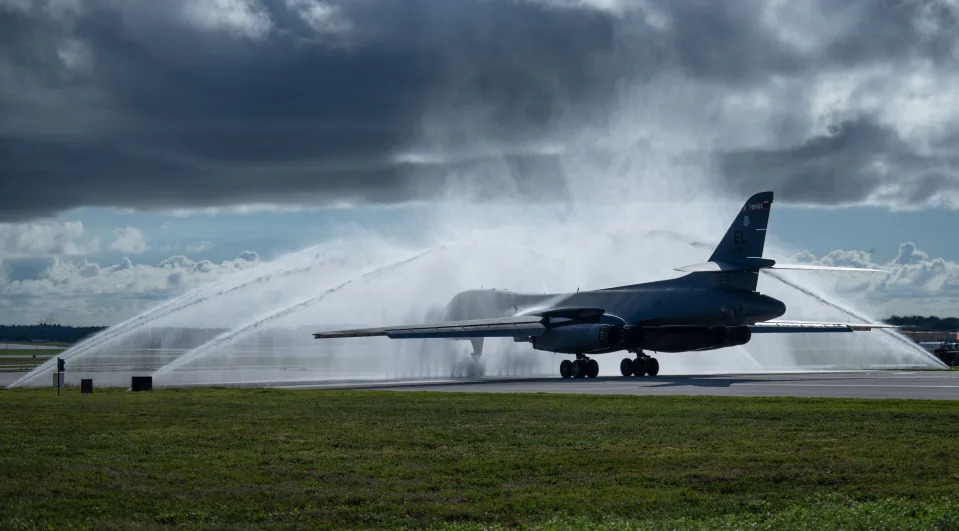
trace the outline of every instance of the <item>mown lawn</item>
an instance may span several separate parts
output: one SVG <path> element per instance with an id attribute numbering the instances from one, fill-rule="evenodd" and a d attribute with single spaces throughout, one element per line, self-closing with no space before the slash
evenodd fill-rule
<path id="1" fill-rule="evenodd" d="M 0 392 L 0 529 L 40 527 L 255 527 L 538 526 L 595 528 L 781 527 L 955 527 L 959 526 L 959 404 L 952 402 L 775 398 L 649 397 L 246 390 L 203 390 L 132 393 L 110 390 L 82 396 L 73 388 L 58 399 L 53 390 Z"/>

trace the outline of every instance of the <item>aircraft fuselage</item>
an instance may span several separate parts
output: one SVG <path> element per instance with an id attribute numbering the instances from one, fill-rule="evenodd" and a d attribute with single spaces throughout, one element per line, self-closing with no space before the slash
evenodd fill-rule
<path id="1" fill-rule="evenodd" d="M 582 308 L 603 308 L 605 313 L 592 323 L 570 321 L 568 326 L 558 328 L 550 334 L 531 340 L 535 349 L 565 353 L 597 353 L 645 349 L 666 352 L 701 350 L 741 344 L 749 341 L 748 325 L 776 318 L 785 313 L 785 306 L 781 301 L 757 292 L 738 289 L 695 285 L 696 273 L 678 279 L 602 290 L 557 294 L 539 294 L 519 293 L 503 290 L 474 290 L 458 293 L 446 307 L 446 318 L 450 320 L 482 319 L 520 315 L 536 315 L 555 310 Z M 611 331 L 598 328 L 603 325 L 618 327 L 611 333 L 627 335 L 615 336 L 612 344 L 604 344 L 597 336 Z"/>

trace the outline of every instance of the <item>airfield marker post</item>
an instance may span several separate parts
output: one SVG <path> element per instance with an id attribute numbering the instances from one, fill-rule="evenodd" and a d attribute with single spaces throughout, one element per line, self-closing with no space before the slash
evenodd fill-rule
<path id="1" fill-rule="evenodd" d="M 65 371 L 65 361 L 61 358 L 57 357 L 57 371 L 55 376 L 57 387 L 57 395 L 60 396 L 60 389 L 63 383 L 63 374 Z"/>

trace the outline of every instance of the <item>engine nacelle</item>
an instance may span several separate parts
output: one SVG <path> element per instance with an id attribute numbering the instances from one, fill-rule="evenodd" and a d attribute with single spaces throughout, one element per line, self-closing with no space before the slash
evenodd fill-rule
<path id="1" fill-rule="evenodd" d="M 626 333 L 630 349 L 638 346 L 643 349 L 661 352 L 679 352 L 709 350 L 747 344 L 751 338 L 751 332 L 748 326 L 734 326 L 732 327 L 677 327 L 649 328 L 634 332 L 628 329 Z"/>
<path id="2" fill-rule="evenodd" d="M 534 349 L 562 353 L 588 353 L 622 346 L 625 336 L 623 327 L 615 325 L 603 324 L 579 324 L 550 328 L 543 336 L 533 337 L 532 344 Z"/>

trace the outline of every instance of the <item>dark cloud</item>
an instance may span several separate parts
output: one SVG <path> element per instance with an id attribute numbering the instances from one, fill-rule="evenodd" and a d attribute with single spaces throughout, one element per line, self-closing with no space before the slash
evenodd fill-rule
<path id="1" fill-rule="evenodd" d="M 619 9 L 592 7 L 589 2 L 495 0 L 257 1 L 222 3 L 206 1 L 122 2 L 88 0 L 69 10 L 56 2 L 34 2 L 21 9 L 0 1 L 0 195 L 5 199 L 1 219 L 24 219 L 83 205 L 153 208 L 216 206 L 250 203 L 392 202 L 441 198 L 453 185 L 480 198 L 563 199 L 569 197 L 562 160 L 535 147 L 587 124 L 601 124 L 619 113 L 623 97 L 643 99 L 646 85 L 671 75 L 690 86 L 710 87 L 710 99 L 762 88 L 783 77 L 801 85 L 821 72 L 866 65 L 924 60 L 948 65 L 957 47 L 953 11 L 917 2 L 804 3 L 797 8 L 815 14 L 800 27 L 810 45 L 799 45 L 784 36 L 796 21 L 762 3 L 697 1 L 660 2 L 647 8 L 624 1 Z M 882 123 L 842 122 L 829 137 L 803 139 L 794 147 L 781 147 L 782 137 L 755 148 L 717 149 L 726 178 L 745 187 L 760 172 L 795 200 L 832 203 L 861 200 L 889 178 L 870 170 L 876 157 L 886 157 L 911 176 L 902 201 L 923 202 L 936 190 L 956 184 L 951 161 L 924 156 Z M 768 121 L 781 124 L 784 138 L 793 138 L 806 121 L 794 100 L 769 111 Z M 822 19 L 840 28 L 817 39 Z"/>
<path id="2" fill-rule="evenodd" d="M 405 201 L 442 189 L 446 175 L 482 164 L 478 158 L 446 165 L 401 163 L 394 160 L 417 136 L 425 109 L 442 97 L 450 109 L 483 100 L 499 129 L 518 135 L 547 127 L 560 109 L 608 90 L 609 76 L 593 79 L 592 57 L 609 53 L 611 18 L 506 2 L 491 9 L 486 1 L 457 4 L 422 2 L 344 3 L 340 16 L 354 18 L 358 35 L 333 36 L 325 43 L 279 2 L 268 5 L 274 25 L 272 34 L 255 39 L 192 30 L 170 12 L 150 19 L 156 4 L 117 10 L 112 3 L 90 2 L 67 24 L 41 14 L 4 13 L 0 27 L 12 87 L 43 87 L 40 101 L 25 94 L 4 94 L 0 107 L 20 128 L 0 128 L 0 170 L 6 218 L 26 217 L 79 205 L 117 205 L 143 207 L 199 206 L 254 202 Z M 91 71 L 70 73 L 59 56 L 64 38 L 76 39 L 91 51 Z M 516 161 L 499 157 L 486 161 L 492 168 L 506 163 L 521 181 L 530 156 L 522 154 Z M 459 83 L 469 89 L 449 92 L 442 88 Z"/>
<path id="3" fill-rule="evenodd" d="M 959 192 L 959 156 L 951 153 L 932 154 L 919 152 L 905 142 L 893 131 L 868 117 L 861 117 L 830 127 L 828 134 L 812 138 L 798 146 L 781 149 L 762 149 L 733 151 L 723 154 L 721 166 L 725 178 L 744 194 L 764 187 L 776 190 L 782 200 L 813 204 L 836 204 L 869 200 L 882 200 L 894 196 L 908 204 L 921 204 L 936 199 L 941 192 Z"/>

